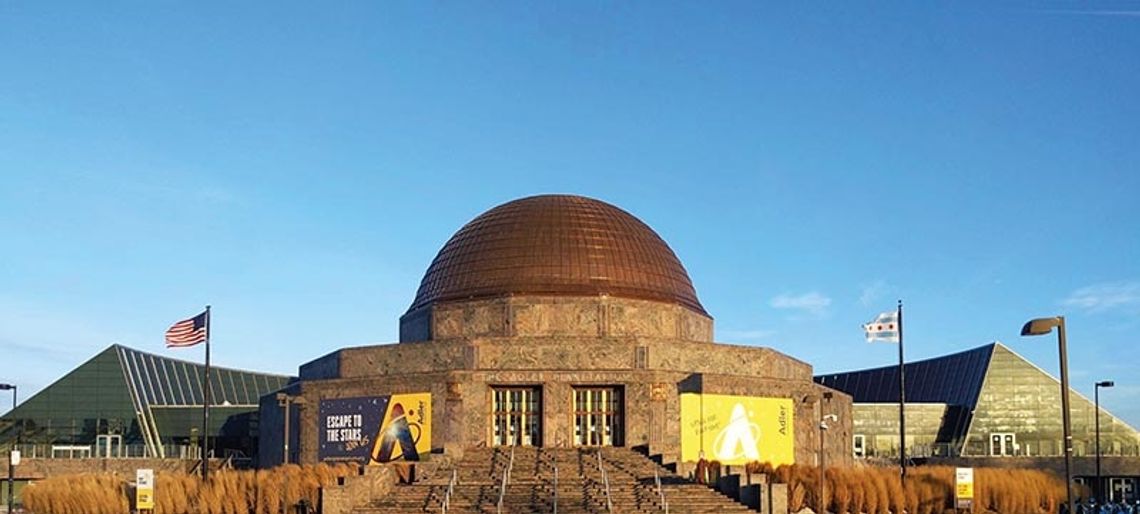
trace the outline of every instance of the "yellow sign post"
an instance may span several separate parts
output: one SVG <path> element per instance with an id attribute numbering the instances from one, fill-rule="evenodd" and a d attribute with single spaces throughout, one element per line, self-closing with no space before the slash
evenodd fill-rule
<path id="1" fill-rule="evenodd" d="M 956 468 L 955 490 L 956 506 L 959 509 L 973 510 L 974 496 L 974 474 L 972 468 Z"/>
<path id="2" fill-rule="evenodd" d="M 149 511 L 155 509 L 154 484 L 154 473 L 152 469 L 138 469 L 136 472 L 136 509 L 139 511 Z"/>
<path id="3" fill-rule="evenodd" d="M 725 465 L 738 465 L 753 462 L 767 462 L 774 466 L 795 463 L 794 442 L 793 401 L 787 398 L 771 398 L 687 393 L 681 395 L 681 429 L 682 461 L 689 462 L 696 461 L 703 457 L 708 460 L 716 460 Z"/>

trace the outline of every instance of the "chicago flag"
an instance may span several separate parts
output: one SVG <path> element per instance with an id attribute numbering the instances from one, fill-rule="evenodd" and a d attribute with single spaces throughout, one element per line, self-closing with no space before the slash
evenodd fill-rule
<path id="1" fill-rule="evenodd" d="M 872 321 L 863 325 L 867 342 L 883 341 L 884 342 L 899 343 L 900 339 L 900 330 L 897 311 L 888 311 L 880 314 Z"/>

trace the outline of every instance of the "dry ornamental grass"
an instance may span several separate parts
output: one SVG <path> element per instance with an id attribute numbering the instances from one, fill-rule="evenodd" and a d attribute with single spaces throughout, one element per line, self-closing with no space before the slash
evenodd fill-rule
<path id="1" fill-rule="evenodd" d="M 356 473 L 356 465 L 318 465 L 314 466 L 287 465 L 268 470 L 248 471 L 223 470 L 213 474 L 208 484 L 203 485 L 199 477 L 180 473 L 158 472 L 155 479 L 155 514 L 278 514 L 283 500 L 292 506 L 303 499 L 316 506 L 319 488 L 334 484 L 337 478 Z M 38 514 L 120 514 L 131 511 L 133 498 L 128 483 L 133 477 L 112 473 L 92 473 L 52 477 L 29 485 L 23 492 L 25 507 Z"/>
<path id="2" fill-rule="evenodd" d="M 821 502 L 829 513 L 889 514 L 904 511 L 913 514 L 942 514 L 954 506 L 954 467 L 924 466 L 909 468 L 905 490 L 900 480 L 897 468 L 862 466 L 829 469 L 825 472 L 827 496 L 819 498 L 819 470 L 811 466 L 783 466 L 773 469 L 770 465 L 755 463 L 746 467 L 746 473 L 765 473 L 789 487 L 789 506 L 795 512 L 809 506 L 818 512 Z M 269 470 L 247 471 L 226 470 L 215 473 L 207 485 L 203 485 L 199 477 L 180 473 L 157 472 L 155 488 L 156 514 L 277 514 L 283 502 L 293 506 L 303 499 L 315 506 L 320 487 L 334 484 L 337 478 L 355 473 L 356 467 L 349 465 L 330 466 L 321 464 L 316 466 L 286 465 Z M 55 477 L 34 483 L 24 490 L 25 505 L 36 514 L 120 514 L 131 510 L 130 477 L 109 473 L 90 473 Z M 975 511 L 1008 514 L 1054 514 L 1065 497 L 1064 484 L 1060 479 L 1038 470 L 977 468 L 975 472 Z"/>
<path id="3" fill-rule="evenodd" d="M 745 468 L 748 473 L 768 473 L 777 482 L 789 484 L 789 506 L 794 513 L 808 506 L 818 513 L 821 502 L 828 512 L 841 513 L 889 514 L 904 511 L 913 514 L 941 514 L 948 511 L 953 512 L 955 468 L 943 466 L 922 466 L 909 468 L 905 490 L 897 468 L 862 466 L 828 469 L 826 473 L 826 497 L 819 498 L 819 470 L 812 466 L 782 466 L 774 469 L 766 463 L 752 463 Z M 1063 480 L 1039 470 L 975 468 L 975 512 L 1009 514 L 1050 514 L 1056 512 L 1066 493 Z"/>

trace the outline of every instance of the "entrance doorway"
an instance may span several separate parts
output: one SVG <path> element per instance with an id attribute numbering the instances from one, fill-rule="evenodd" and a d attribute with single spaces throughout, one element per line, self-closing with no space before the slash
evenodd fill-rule
<path id="1" fill-rule="evenodd" d="M 1134 487 L 1136 481 L 1132 478 L 1109 478 L 1109 500 L 1116 502 L 1130 502 L 1135 500 Z"/>
<path id="2" fill-rule="evenodd" d="M 96 438 L 96 458 L 118 458 L 123 457 L 123 445 L 121 435 L 112 434 L 110 435 L 98 435 Z"/>
<path id="3" fill-rule="evenodd" d="M 541 387 L 496 387 L 491 389 L 493 397 L 492 412 L 492 423 L 493 427 L 492 442 L 493 446 L 541 446 L 541 415 Z"/>
<path id="4" fill-rule="evenodd" d="M 623 446 L 623 410 L 622 389 L 618 387 L 579 387 L 574 389 L 574 406 L 575 412 L 574 441 L 576 446 Z"/>
<path id="5" fill-rule="evenodd" d="M 1012 456 L 1016 455 L 1016 449 L 1015 434 L 1009 433 L 992 433 L 990 441 L 990 456 Z"/>
<path id="6" fill-rule="evenodd" d="M 865 447 L 866 439 L 865 435 L 861 434 L 854 434 L 853 437 L 853 452 L 855 458 L 864 458 L 866 455 L 866 449 Z"/>

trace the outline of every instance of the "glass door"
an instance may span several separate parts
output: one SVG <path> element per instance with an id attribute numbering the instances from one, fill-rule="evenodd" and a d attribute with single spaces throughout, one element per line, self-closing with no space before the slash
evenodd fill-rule
<path id="1" fill-rule="evenodd" d="M 991 433 L 990 450 L 990 456 L 1011 456 L 1015 455 L 1016 445 L 1015 435 L 1011 433 Z"/>
<path id="2" fill-rule="evenodd" d="M 497 446 L 541 446 L 541 389 L 537 387 L 492 387 L 492 445 Z"/>
<path id="3" fill-rule="evenodd" d="M 617 387 L 582 387 L 574 389 L 574 404 L 575 416 L 574 437 L 576 446 L 621 446 L 623 442 L 623 406 L 621 389 Z"/>
<path id="4" fill-rule="evenodd" d="M 861 434 L 854 434 L 853 437 L 853 453 L 855 458 L 862 458 L 866 456 L 865 442 L 866 440 L 865 435 Z"/>
<path id="5" fill-rule="evenodd" d="M 1135 501 L 1134 488 L 1134 479 L 1130 478 L 1109 478 L 1109 500 L 1117 502 Z"/>
<path id="6" fill-rule="evenodd" d="M 96 458 L 118 458 L 122 457 L 123 446 L 121 435 L 113 434 L 111 435 L 98 435 L 96 439 Z"/>

